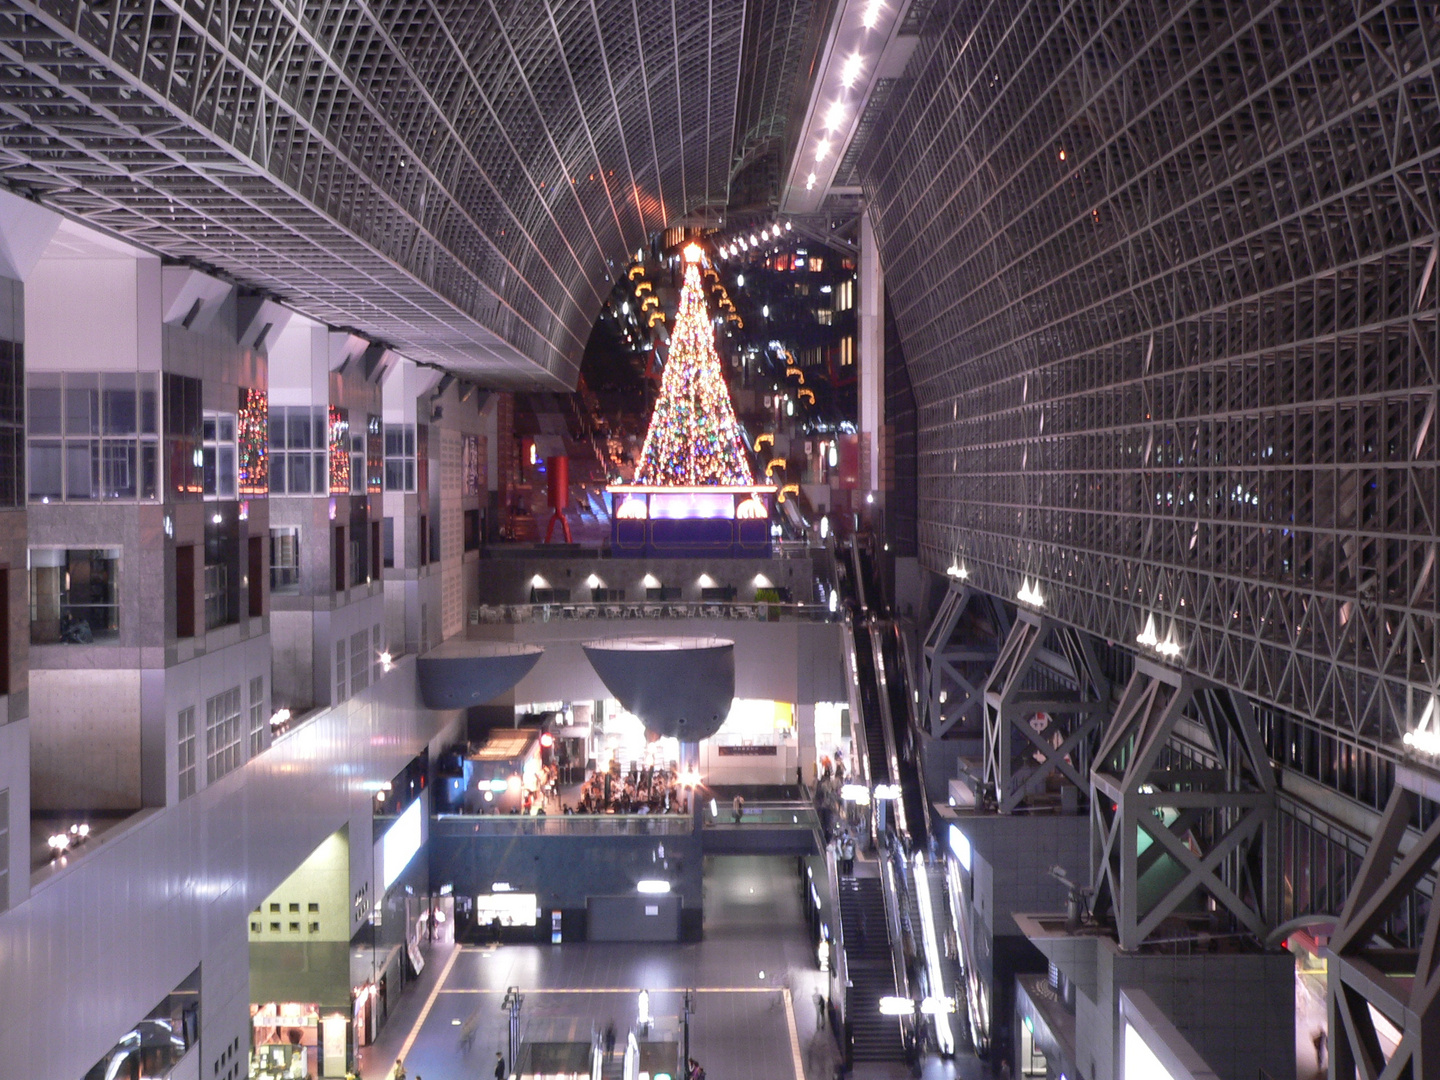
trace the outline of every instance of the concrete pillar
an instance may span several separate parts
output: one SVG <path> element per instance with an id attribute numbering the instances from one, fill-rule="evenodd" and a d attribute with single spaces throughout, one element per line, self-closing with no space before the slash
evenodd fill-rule
<path id="1" fill-rule="evenodd" d="M 802 703 L 796 706 L 796 720 L 799 762 L 805 784 L 813 788 L 816 781 L 816 760 L 815 705 Z"/>
<path id="2" fill-rule="evenodd" d="M 884 421 L 884 273 L 870 215 L 866 212 L 861 219 L 858 282 L 858 311 L 857 328 L 859 424 L 862 455 L 860 488 L 867 493 L 878 493 L 880 489 L 881 434 Z"/>

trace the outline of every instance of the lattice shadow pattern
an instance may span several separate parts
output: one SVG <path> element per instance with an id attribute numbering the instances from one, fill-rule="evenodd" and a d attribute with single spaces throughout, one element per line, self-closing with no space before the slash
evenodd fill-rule
<path id="1" fill-rule="evenodd" d="M 1383 746 L 1413 725 L 1440 678 L 1434 558 L 1437 527 L 1437 192 L 1440 188 L 1440 22 L 1425 4 L 1215 3 L 957 4 L 935 16 L 861 165 L 920 414 L 919 535 L 923 561 L 939 572 L 960 555 L 976 586 L 1009 598 L 1025 573 L 1038 582 L 1050 613 L 1112 641 L 1133 642 L 1153 611 L 1174 624 L 1188 669 Z"/>
<path id="2" fill-rule="evenodd" d="M 490 385 L 573 385 L 584 343 L 616 267 L 674 217 L 725 205 L 732 148 L 744 0 L 559 0 L 519 3 L 442 0 L 327 0 L 288 4 L 264 0 L 0 1 L 0 178 L 78 217 L 164 254 L 215 267 L 332 325 L 357 327 L 425 360 L 485 376 Z"/>

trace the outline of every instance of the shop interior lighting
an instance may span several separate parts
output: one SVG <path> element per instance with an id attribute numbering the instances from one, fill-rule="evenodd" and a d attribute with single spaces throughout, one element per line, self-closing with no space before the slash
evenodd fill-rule
<path id="1" fill-rule="evenodd" d="M 912 999 L 906 997 L 892 996 L 884 996 L 879 999 L 878 1005 L 880 1014 L 887 1016 L 909 1016 L 914 1014 L 914 1003 Z"/>
<path id="2" fill-rule="evenodd" d="M 925 1015 L 935 1016 L 939 1018 L 955 1011 L 955 1003 L 952 997 L 928 996 L 921 1000 L 920 1012 Z M 942 1048 L 942 1053 L 947 1053 Z"/>
<path id="3" fill-rule="evenodd" d="M 869 805 L 871 798 L 870 790 L 865 786 L 858 784 L 844 784 L 841 789 L 841 795 L 842 801 L 853 802 L 859 805 Z"/>
<path id="4" fill-rule="evenodd" d="M 901 790 L 898 784 L 877 784 L 873 790 L 873 798 L 880 800 L 894 800 L 901 798 Z"/>
<path id="5" fill-rule="evenodd" d="M 637 882 L 636 888 L 639 893 L 650 895 L 661 895 L 668 894 L 671 890 L 671 884 L 668 880 L 654 879 L 647 879 Z"/>
<path id="6" fill-rule="evenodd" d="M 496 882 L 492 884 L 492 893 L 507 893 L 513 891 L 513 886 L 507 882 Z"/>
<path id="7" fill-rule="evenodd" d="M 828 601 L 828 608 L 831 613 L 836 613 L 838 606 L 838 590 L 832 589 L 829 594 Z"/>

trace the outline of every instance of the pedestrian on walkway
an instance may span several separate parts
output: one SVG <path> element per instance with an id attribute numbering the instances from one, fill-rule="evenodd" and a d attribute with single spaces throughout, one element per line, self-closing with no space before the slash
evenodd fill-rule
<path id="1" fill-rule="evenodd" d="M 813 1001 L 816 1011 L 816 1027 L 817 1031 L 824 1031 L 826 1027 L 826 1000 L 824 995 L 818 989 L 813 992 Z"/>
<path id="2" fill-rule="evenodd" d="M 407 1075 L 403 1064 L 403 1060 L 397 1059 L 391 1074 L 391 1080 L 406 1080 Z"/>
<path id="3" fill-rule="evenodd" d="M 505 1065 L 503 1054 L 501 1051 L 496 1051 L 496 1063 L 494 1073 L 494 1080 L 506 1080 L 508 1074 Z"/>

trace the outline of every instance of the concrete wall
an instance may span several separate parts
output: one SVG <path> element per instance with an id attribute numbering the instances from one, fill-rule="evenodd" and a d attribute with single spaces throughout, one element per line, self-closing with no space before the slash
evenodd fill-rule
<path id="1" fill-rule="evenodd" d="M 271 893 L 261 901 L 250 917 L 249 939 L 252 944 L 259 942 L 292 944 L 314 942 L 350 942 L 350 852 L 349 829 L 347 825 L 329 836 Z M 318 929 L 311 930 L 311 924 L 318 924 Z"/>
<path id="2" fill-rule="evenodd" d="M 569 558 L 504 556 L 482 560 L 479 567 L 481 603 L 492 604 L 528 604 L 533 577 L 539 576 L 552 588 L 569 589 L 572 602 L 588 602 L 592 599 L 588 580 L 593 575 L 607 588 L 624 589 L 627 602 L 646 600 L 645 576 L 650 575 L 662 585 L 681 588 L 684 601 L 699 601 L 704 587 L 700 580 L 704 574 L 717 586 L 735 586 L 738 601 L 754 601 L 757 587 L 788 588 L 797 603 L 817 603 L 813 588 L 815 566 L 810 558 L 776 559 L 730 559 L 724 558 L 664 559 L 603 558 L 588 556 Z"/>
<path id="3" fill-rule="evenodd" d="M 588 896 L 636 895 L 634 886 L 639 880 L 662 878 L 672 881 L 672 895 L 679 896 L 687 912 L 701 912 L 703 903 L 702 880 L 703 863 L 698 835 L 628 836 L 585 835 L 524 835 L 519 828 L 496 835 L 466 835 L 462 820 L 440 819 L 433 823 L 430 836 L 430 880 L 437 885 L 452 884 L 457 894 L 490 894 L 494 881 L 508 882 L 516 892 L 533 892 L 544 910 L 559 908 L 569 917 L 585 909 Z"/>
<path id="4" fill-rule="evenodd" d="M 39 670 L 31 673 L 31 806 L 37 810 L 132 810 L 141 808 L 141 672 L 134 668 L 79 670 Z"/>

